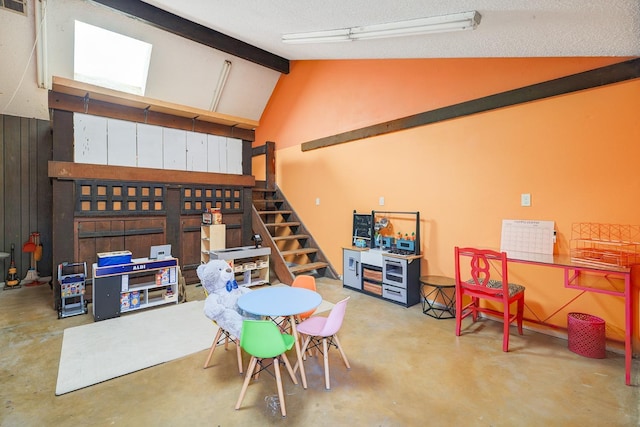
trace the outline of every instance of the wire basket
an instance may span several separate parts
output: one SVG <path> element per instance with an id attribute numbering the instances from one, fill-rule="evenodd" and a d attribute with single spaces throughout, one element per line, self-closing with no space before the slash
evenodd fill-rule
<path id="1" fill-rule="evenodd" d="M 606 325 L 604 320 L 598 317 L 592 315 L 581 313 L 568 313 L 568 346 L 569 350 L 584 357 L 595 358 L 605 358 L 606 354 L 606 336 L 605 329 Z"/>

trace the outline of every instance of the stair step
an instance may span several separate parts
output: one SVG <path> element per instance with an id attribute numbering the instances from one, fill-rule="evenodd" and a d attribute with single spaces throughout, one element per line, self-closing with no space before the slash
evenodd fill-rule
<path id="1" fill-rule="evenodd" d="M 284 203 L 284 199 L 254 199 L 253 202 L 254 204 L 259 203 L 266 203 L 264 204 L 273 203 Z"/>
<path id="2" fill-rule="evenodd" d="M 264 223 L 265 228 L 266 227 L 296 227 L 301 225 L 301 223 L 299 222 L 279 222 L 277 223 Z"/>
<path id="3" fill-rule="evenodd" d="M 329 264 L 324 262 L 315 262 L 313 263 L 297 265 L 289 267 L 289 269 L 291 273 L 296 274 L 315 270 L 328 267 Z"/>
<path id="4" fill-rule="evenodd" d="M 280 253 L 283 257 L 293 255 L 301 255 L 314 253 L 318 252 L 318 248 L 299 248 L 299 249 L 280 251 Z"/>
<path id="5" fill-rule="evenodd" d="M 261 215 L 279 214 L 284 215 L 291 214 L 294 212 L 291 210 L 264 210 L 262 211 L 258 211 L 258 214 Z"/>
<path id="6" fill-rule="evenodd" d="M 302 234 L 295 234 L 291 235 L 279 236 L 274 236 L 273 239 L 274 241 L 295 240 L 307 239 L 311 236 L 303 234 Z"/>

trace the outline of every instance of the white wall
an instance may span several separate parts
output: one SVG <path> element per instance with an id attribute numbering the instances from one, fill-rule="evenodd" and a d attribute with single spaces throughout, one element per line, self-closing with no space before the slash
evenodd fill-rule
<path id="1" fill-rule="evenodd" d="M 233 64 L 217 110 L 222 113 L 258 121 L 279 78 L 280 73 L 174 35 L 123 15 L 103 6 L 84 0 L 45 0 L 46 10 L 49 80 L 54 75 L 73 79 L 74 20 L 78 20 L 148 42 L 153 45 L 146 97 L 209 110 L 222 63 L 228 59 Z M 23 117 L 33 117 L 48 120 L 48 90 L 37 88 L 35 47 L 36 31 L 34 8 L 38 0 L 28 0 L 28 17 L 0 9 L 0 55 L 3 70 L 0 74 L 0 113 Z"/>

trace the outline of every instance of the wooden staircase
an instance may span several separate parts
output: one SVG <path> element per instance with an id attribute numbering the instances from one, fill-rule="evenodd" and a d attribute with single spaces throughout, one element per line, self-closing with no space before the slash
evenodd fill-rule
<path id="1" fill-rule="evenodd" d="M 277 186 L 273 189 L 269 189 L 257 187 L 253 188 L 253 202 L 252 225 L 254 233 L 260 234 L 263 240 L 263 245 L 270 247 L 272 251 L 271 258 L 274 273 L 281 282 L 290 285 L 297 274 L 307 274 L 335 279 L 339 278 L 337 272 L 331 265 L 317 244 Z"/>

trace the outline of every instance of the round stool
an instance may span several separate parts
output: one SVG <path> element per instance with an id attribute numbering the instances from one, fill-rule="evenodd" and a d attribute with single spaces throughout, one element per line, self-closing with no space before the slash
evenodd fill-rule
<path id="1" fill-rule="evenodd" d="M 423 313 L 437 319 L 446 319 L 455 318 L 455 279 L 443 276 L 422 276 L 418 279 L 421 283 L 421 290 Z"/>

